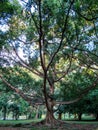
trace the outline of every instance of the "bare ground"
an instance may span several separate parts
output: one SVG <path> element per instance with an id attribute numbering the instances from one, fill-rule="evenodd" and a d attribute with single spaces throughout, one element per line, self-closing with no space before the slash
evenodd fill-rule
<path id="1" fill-rule="evenodd" d="M 39 123 L 35 124 L 34 123 L 30 124 L 23 125 L 16 127 L 18 126 L 14 127 L 16 126 L 12 127 L 13 126 L 5 127 L 0 127 L 0 130 L 98 130 L 98 124 L 82 124 L 68 123 L 64 123 L 64 122 L 60 124 L 52 127 L 53 126 L 47 126 Z"/>

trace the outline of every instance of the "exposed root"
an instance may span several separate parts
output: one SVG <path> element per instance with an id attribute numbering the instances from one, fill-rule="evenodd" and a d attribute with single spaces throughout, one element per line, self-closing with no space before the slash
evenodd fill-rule
<path id="1" fill-rule="evenodd" d="M 66 121 L 56 120 L 58 119 L 53 119 L 52 122 L 48 120 L 45 119 L 39 122 L 35 123 L 34 122 L 24 126 L 25 127 L 29 127 L 29 128 L 33 126 L 34 127 L 39 127 L 37 128 L 45 126 L 43 127 L 45 127 L 58 129 L 59 127 L 61 129 L 65 127 L 66 128 L 68 128 L 66 130 L 68 129 L 69 130 L 71 129 L 71 124 L 69 123 L 64 122 Z"/>

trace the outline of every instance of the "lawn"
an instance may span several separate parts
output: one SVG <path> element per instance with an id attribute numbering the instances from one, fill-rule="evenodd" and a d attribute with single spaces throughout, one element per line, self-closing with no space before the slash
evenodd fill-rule
<path id="1" fill-rule="evenodd" d="M 32 121 L 36 122 L 36 120 L 0 120 L 0 125 L 5 124 L 3 125 L 8 125 L 19 124 L 22 123 L 20 124 L 31 123 Z"/>
<path id="2" fill-rule="evenodd" d="M 98 122 L 96 121 L 71 121 L 73 120 L 69 121 L 64 121 L 66 122 L 58 126 L 53 127 L 55 128 L 48 127 L 50 126 L 38 125 L 33 125 L 36 123 L 40 121 L 41 120 L 16 120 L 18 121 L 14 120 L 5 120 L 7 121 L 0 120 L 0 126 L 2 127 L 6 127 L 6 130 L 7 130 L 7 126 L 8 128 L 11 127 L 11 130 L 12 130 L 12 126 L 13 128 L 13 130 L 17 127 L 18 128 L 22 130 L 22 128 L 26 128 L 26 130 L 98 130 Z"/>

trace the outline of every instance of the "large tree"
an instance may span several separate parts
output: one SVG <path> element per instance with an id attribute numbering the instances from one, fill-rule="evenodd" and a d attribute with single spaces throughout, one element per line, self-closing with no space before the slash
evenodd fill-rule
<path id="1" fill-rule="evenodd" d="M 8 27 L 5 31 L 1 28 L 1 32 L 0 33 L 1 37 L 0 41 L 1 46 L 0 57 L 1 61 L 0 62 L 1 66 L 0 71 L 0 77 L 4 83 L 8 85 L 11 89 L 15 91 L 32 105 L 39 104 L 45 104 L 47 109 L 47 113 L 45 123 L 54 124 L 56 121 L 53 114 L 54 110 L 54 106 L 57 104 L 68 104 L 73 103 L 77 101 L 82 98 L 84 94 L 85 94 L 91 89 L 95 88 L 98 81 L 97 77 L 98 61 L 98 51 L 97 53 L 98 47 L 97 43 L 98 41 L 98 34 L 97 36 L 98 24 L 97 22 L 98 18 L 98 4 L 97 0 L 94 1 L 90 0 L 89 1 L 85 0 L 80 1 L 70 0 L 58 0 L 60 1 L 54 0 L 35 0 L 21 1 L 21 5 L 15 0 L 14 2 L 10 1 L 5 1 L 3 0 L 0 2 L 2 18 L 0 20 L 4 24 Z M 24 92 L 12 83 L 10 78 L 8 78 L 5 74 L 4 68 L 8 68 L 10 66 L 18 66 L 18 65 L 23 67 L 27 69 L 31 73 L 39 77 L 37 79 L 42 79 L 43 83 L 41 84 L 40 88 L 43 93 L 41 100 L 33 100 L 36 98 L 31 98 L 26 95 L 27 93 Z M 76 73 L 80 70 L 84 70 L 88 71 L 89 70 L 94 73 L 93 83 L 87 86 L 81 92 L 79 96 L 74 99 L 70 101 L 62 101 L 62 97 L 59 102 L 55 96 L 57 88 L 60 89 L 60 82 L 66 82 L 67 78 L 67 75 Z M 8 8 L 3 9 L 1 8 L 3 4 Z M 11 72 L 13 76 L 13 72 L 11 71 Z M 22 71 L 17 71 L 20 73 Z M 34 96 L 36 97 L 36 92 Z M 30 94 L 32 95 L 32 91 Z"/>

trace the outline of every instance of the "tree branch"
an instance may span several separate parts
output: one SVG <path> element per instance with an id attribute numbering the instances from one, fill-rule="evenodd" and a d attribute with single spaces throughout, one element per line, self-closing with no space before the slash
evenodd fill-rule
<path id="1" fill-rule="evenodd" d="M 10 89 L 14 91 L 18 94 L 31 105 L 33 106 L 37 104 L 43 105 L 41 104 L 45 103 L 42 101 L 41 103 L 41 99 L 39 102 L 32 101 L 35 99 L 30 98 L 20 90 L 14 86 L 10 84 L 7 80 L 6 81 L 0 73 L 0 78 Z M 37 101 L 38 101 L 38 100 L 37 99 Z"/>
<path id="2" fill-rule="evenodd" d="M 43 53 L 42 55 L 43 51 L 43 45 L 42 44 L 43 36 L 42 23 L 42 17 L 41 4 L 41 0 L 39 0 L 39 26 L 40 24 L 39 31 L 40 29 L 39 34 L 39 47 L 40 55 L 41 65 L 43 69 L 44 73 L 46 71 L 45 64 L 44 65 Z"/>
<path id="3" fill-rule="evenodd" d="M 98 16 L 90 18 L 86 17 L 78 11 L 74 9 L 75 12 L 79 15 L 81 15 L 79 16 L 88 21 L 93 21 L 98 19 Z"/>
<path id="4" fill-rule="evenodd" d="M 57 82 L 61 80 L 64 76 L 68 74 L 71 67 L 72 61 L 72 56 L 70 60 L 69 66 L 66 71 L 65 73 L 64 71 L 64 74 L 56 80 L 53 82 Z M 72 71 L 72 70 L 71 69 L 71 71 Z"/>
<path id="5" fill-rule="evenodd" d="M 64 105 L 65 104 L 66 105 L 71 104 L 77 102 L 81 99 L 82 99 L 85 94 L 86 94 L 91 90 L 96 88 L 98 83 L 98 78 L 96 78 L 96 79 L 92 85 L 84 90 L 80 95 L 79 97 L 73 100 L 69 101 L 62 101 L 64 102 L 60 101 L 57 101 L 56 104 L 59 104 L 62 105 L 60 104 Z"/>
<path id="6" fill-rule="evenodd" d="M 59 51 L 62 45 L 64 37 L 64 34 L 66 30 L 68 20 L 70 11 L 73 4 L 74 4 L 74 0 L 72 0 L 69 7 L 66 17 L 64 25 L 62 32 L 61 39 L 59 46 L 52 56 L 50 60 L 50 61 L 47 66 L 47 70 L 48 70 L 50 66 L 56 55 Z"/>
<path id="7" fill-rule="evenodd" d="M 33 73 L 41 77 L 42 75 L 43 77 L 43 73 L 33 67 L 30 67 L 29 64 L 28 64 L 20 57 L 15 48 L 13 44 L 12 45 L 13 49 L 16 55 L 20 61 L 19 63 L 24 67 L 26 68 Z"/>

